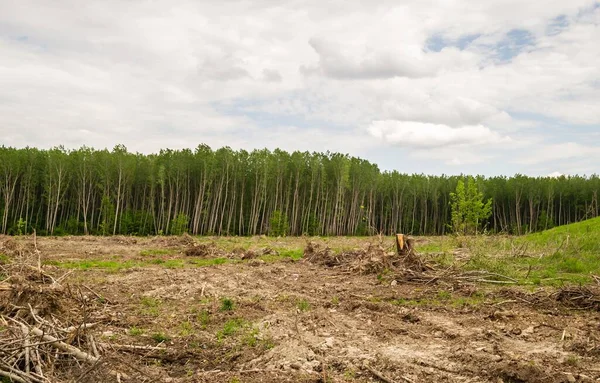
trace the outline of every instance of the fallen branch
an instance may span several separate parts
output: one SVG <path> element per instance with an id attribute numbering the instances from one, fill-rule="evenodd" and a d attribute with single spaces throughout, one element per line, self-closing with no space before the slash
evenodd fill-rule
<path id="1" fill-rule="evenodd" d="M 368 364 L 364 364 L 364 367 L 375 376 L 381 380 L 382 381 L 388 383 L 395 383 L 394 381 L 389 378 L 388 378 L 385 376 L 380 372 L 369 366 Z"/>
<path id="2" fill-rule="evenodd" d="M 81 361 L 93 363 L 98 363 L 99 359 L 73 346 L 67 344 L 45 333 L 41 330 L 36 328 L 31 328 L 30 332 L 42 338 L 42 340 L 49 341 L 51 345 L 60 350 L 72 355 L 77 359 Z"/>
<path id="3" fill-rule="evenodd" d="M 11 381 L 17 382 L 20 383 L 29 383 L 32 381 L 27 379 L 25 379 L 15 374 L 8 372 L 4 371 L 0 369 L 0 376 L 6 377 L 7 378 Z"/>

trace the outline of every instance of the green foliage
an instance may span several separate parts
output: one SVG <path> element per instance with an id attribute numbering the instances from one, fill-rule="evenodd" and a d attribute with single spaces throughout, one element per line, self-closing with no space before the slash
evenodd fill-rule
<path id="1" fill-rule="evenodd" d="M 476 234 L 481 226 L 492 214 L 492 200 L 491 198 L 484 202 L 483 195 L 478 189 L 473 177 L 467 177 L 467 182 L 466 186 L 464 180 L 459 180 L 455 192 L 450 193 L 451 208 L 452 214 L 452 228 L 455 233 L 466 234 Z"/>
<path id="2" fill-rule="evenodd" d="M 19 219 L 17 225 L 17 235 L 22 235 L 27 234 L 27 223 L 24 219 L 20 218 Z"/>
<path id="3" fill-rule="evenodd" d="M 171 225 L 170 232 L 173 235 L 181 235 L 185 233 L 187 233 L 189 224 L 189 218 L 186 214 L 182 213 L 179 213 L 176 218 L 175 218 L 171 221 Z"/>
<path id="4" fill-rule="evenodd" d="M 279 210 L 275 210 L 271 216 L 270 222 L 269 235 L 276 237 L 284 236 L 287 235 L 289 228 L 289 224 L 287 216 Z"/>
<path id="5" fill-rule="evenodd" d="M 376 165 L 364 160 L 337 153 L 286 152 L 281 150 L 236 151 L 226 147 L 215 150 L 201 144 L 194 150 L 165 150 L 147 155 L 129 152 L 122 144 L 110 150 L 96 150 L 85 147 L 75 150 L 58 147 L 47 150 L 31 148 L 16 149 L 0 145 L 0 234 L 29 234 L 34 227 L 39 235 L 113 234 L 136 235 L 177 234 L 250 236 L 268 234 L 273 236 L 294 235 L 365 235 L 381 232 L 385 234 L 442 235 L 448 231 L 477 232 L 483 227 L 490 232 L 522 234 L 575 222 L 600 215 L 598 196 L 600 181 L 599 175 L 552 178 L 517 176 L 480 177 L 408 175 L 393 171 L 381 171 Z M 458 181 L 464 182 L 464 205 L 468 208 L 473 185 L 482 195 L 483 211 L 491 197 L 495 206 L 489 219 L 476 214 L 476 210 L 460 212 Z M 449 209 L 451 192 L 454 196 L 455 214 Z"/>
<path id="6" fill-rule="evenodd" d="M 109 196 L 106 195 L 102 197 L 100 212 L 101 210 L 101 222 L 99 226 L 99 231 L 101 235 L 107 235 L 111 233 L 115 218 L 115 208 Z"/>

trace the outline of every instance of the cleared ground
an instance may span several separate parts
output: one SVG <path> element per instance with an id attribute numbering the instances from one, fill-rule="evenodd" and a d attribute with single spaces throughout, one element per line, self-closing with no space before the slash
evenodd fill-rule
<path id="1" fill-rule="evenodd" d="M 200 382 L 587 382 L 600 381 L 600 305 L 593 252 L 565 252 L 570 245 L 557 237 L 542 244 L 504 237 L 486 238 L 418 238 L 416 248 L 423 263 L 417 271 L 402 263 L 386 264 L 387 254 L 394 251 L 392 238 L 311 238 L 315 249 L 312 257 L 303 254 L 308 238 L 194 238 L 185 236 L 148 238 L 98 237 L 37 238 L 35 246 L 32 237 L 0 238 L 4 274 L 0 292 L 0 306 L 3 316 L 25 321 L 28 305 L 39 306 L 38 315 L 65 326 L 98 323 L 84 332 L 92 335 L 100 358 L 96 363 L 77 362 L 66 356 L 54 358 L 54 378 L 63 381 Z M 53 277 L 54 281 L 19 275 L 15 265 L 29 264 L 37 268 L 37 247 L 44 274 Z M 90 337 L 79 337 L 72 344 L 91 353 Z M 35 294 L 45 286 L 60 291 L 51 300 Z M 12 322 L 6 319 L 0 330 L 0 340 L 9 338 Z"/>

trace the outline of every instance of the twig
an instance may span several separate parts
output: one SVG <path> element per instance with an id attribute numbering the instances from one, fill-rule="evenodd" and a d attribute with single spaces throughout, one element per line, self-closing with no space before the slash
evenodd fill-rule
<path id="1" fill-rule="evenodd" d="M 87 338 L 88 338 L 89 343 L 90 343 L 93 355 L 98 358 L 100 357 L 94 338 L 92 334 L 88 334 Z"/>
<path id="2" fill-rule="evenodd" d="M 503 301 L 493 304 L 493 306 L 499 306 L 505 304 L 511 303 L 515 303 L 518 301 L 516 300 L 507 300 Z"/>
<path id="3" fill-rule="evenodd" d="M 82 330 L 89 329 L 96 326 L 99 323 L 84 323 L 78 326 L 72 326 L 64 329 L 63 331 L 67 333 L 69 333 Z"/>
<path id="4" fill-rule="evenodd" d="M 486 283 L 499 284 L 517 284 L 517 282 L 515 281 L 501 281 L 495 280 L 481 279 L 477 279 L 476 282 Z"/>
<path id="5" fill-rule="evenodd" d="M 30 380 L 21 378 L 21 377 L 15 374 L 8 372 L 4 371 L 0 369 L 0 376 L 3 376 L 7 378 L 11 381 L 17 382 L 20 383 L 29 383 L 32 381 Z"/>
<path id="6" fill-rule="evenodd" d="M 116 350 L 128 350 L 126 349 L 133 350 L 143 350 L 160 351 L 167 350 L 167 348 L 166 347 L 146 346 L 132 345 L 128 345 L 110 344 L 110 347 L 114 348 Z M 100 345 L 105 346 L 109 346 L 106 344 L 101 343 Z"/>
<path id="7" fill-rule="evenodd" d="M 371 367 L 367 364 L 365 362 L 364 367 L 369 371 L 375 376 L 384 382 L 389 383 L 395 383 L 394 381 L 389 378 L 388 378 L 385 376 L 380 372 Z"/>
<path id="8" fill-rule="evenodd" d="M 109 300 L 107 298 L 103 297 L 97 293 L 88 286 L 84 284 L 82 284 L 82 286 L 92 293 L 97 298 L 102 301 L 103 300 L 107 302 L 109 302 Z"/>

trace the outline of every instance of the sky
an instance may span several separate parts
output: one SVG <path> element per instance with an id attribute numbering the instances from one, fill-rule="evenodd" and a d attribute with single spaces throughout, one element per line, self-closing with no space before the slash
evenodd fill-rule
<path id="1" fill-rule="evenodd" d="M 0 145 L 17 147 L 90 146 L 98 149 L 123 144 L 132 152 L 152 153 L 164 148 L 194 148 L 199 144 L 250 150 L 260 148 L 345 153 L 377 163 L 382 170 L 397 170 L 405 173 L 511 175 L 518 173 L 536 176 L 600 173 L 600 2 L 583 0 L 497 0 L 475 1 L 384 0 L 376 1 L 340 0 L 250 0 L 85 0 L 0 0 Z"/>

